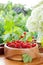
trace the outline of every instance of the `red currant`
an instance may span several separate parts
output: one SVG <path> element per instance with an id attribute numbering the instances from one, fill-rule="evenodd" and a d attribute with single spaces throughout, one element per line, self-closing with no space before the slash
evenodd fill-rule
<path id="1" fill-rule="evenodd" d="M 26 46 L 27 48 L 31 48 L 32 47 L 31 44 L 27 44 Z"/>
<path id="2" fill-rule="evenodd" d="M 23 38 L 25 36 L 20 36 L 20 38 Z"/>
<path id="3" fill-rule="evenodd" d="M 16 43 L 15 46 L 15 48 L 20 48 L 20 43 Z"/>
<path id="4" fill-rule="evenodd" d="M 35 47 L 36 46 L 35 42 L 33 45 L 32 43 L 32 47 Z"/>
<path id="5" fill-rule="evenodd" d="M 7 46 L 11 44 L 11 42 L 7 42 Z"/>
<path id="6" fill-rule="evenodd" d="M 24 35 L 26 35 L 26 32 L 24 32 Z"/>

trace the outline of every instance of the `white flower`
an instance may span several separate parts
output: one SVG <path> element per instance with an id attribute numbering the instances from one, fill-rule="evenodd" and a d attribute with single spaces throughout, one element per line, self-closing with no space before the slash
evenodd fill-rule
<path id="1" fill-rule="evenodd" d="M 43 5 L 41 6 L 40 6 L 36 8 L 32 11 L 31 16 L 28 18 L 26 26 L 29 31 L 32 32 L 43 32 Z"/>

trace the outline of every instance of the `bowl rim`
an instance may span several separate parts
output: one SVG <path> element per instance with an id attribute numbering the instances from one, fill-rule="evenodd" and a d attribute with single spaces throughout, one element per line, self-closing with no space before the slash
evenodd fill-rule
<path id="1" fill-rule="evenodd" d="M 37 43 L 36 46 L 31 48 L 14 48 L 8 47 L 5 43 L 4 47 L 5 49 L 5 47 L 12 50 L 28 50 L 33 49 L 39 46 L 38 45 Z"/>

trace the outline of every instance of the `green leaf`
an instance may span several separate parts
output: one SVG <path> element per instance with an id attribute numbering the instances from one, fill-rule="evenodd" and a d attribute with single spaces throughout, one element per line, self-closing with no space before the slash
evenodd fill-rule
<path id="1" fill-rule="evenodd" d="M 1 20 L 0 25 L 0 37 L 4 32 L 4 24 Z"/>
<path id="2" fill-rule="evenodd" d="M 32 57 L 30 56 L 28 56 L 29 60 L 29 62 L 32 62 Z"/>
<path id="3" fill-rule="evenodd" d="M 10 38 L 10 34 L 7 34 L 3 36 L 3 41 L 7 41 L 8 40 L 9 42 Z"/>
<path id="4" fill-rule="evenodd" d="M 21 36 L 23 33 L 24 32 L 20 27 L 16 26 L 14 28 L 14 33 L 18 34 L 18 36 Z"/>
<path id="5" fill-rule="evenodd" d="M 26 40 L 31 41 L 32 41 L 32 36 L 31 32 L 27 32 L 26 39 Z"/>
<path id="6" fill-rule="evenodd" d="M 32 57 L 27 54 L 24 54 L 22 55 L 23 59 L 24 64 L 25 63 L 32 62 Z"/>
<path id="7" fill-rule="evenodd" d="M 12 34 L 12 40 L 19 40 L 19 36 L 17 34 L 13 33 Z"/>
<path id="8" fill-rule="evenodd" d="M 11 34 L 7 34 L 3 35 L 3 40 L 4 42 L 16 40 L 19 40 L 19 36 L 17 34 L 13 33 Z"/>
<path id="9" fill-rule="evenodd" d="M 7 18 L 6 16 L 5 22 L 3 23 L 5 23 L 4 27 L 5 31 L 4 34 L 8 33 L 6 34 L 11 33 L 12 33 L 14 28 L 14 22 L 12 17 L 8 16 Z"/>

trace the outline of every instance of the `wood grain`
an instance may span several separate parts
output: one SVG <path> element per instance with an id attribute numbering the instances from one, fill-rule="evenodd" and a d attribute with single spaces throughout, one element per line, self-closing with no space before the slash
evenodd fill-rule
<path id="1" fill-rule="evenodd" d="M 17 61 L 13 61 L 8 59 L 6 59 L 4 55 L 0 55 L 0 65 L 43 65 L 43 54 L 40 54 L 41 57 L 32 61 L 32 63 L 25 63 Z"/>

